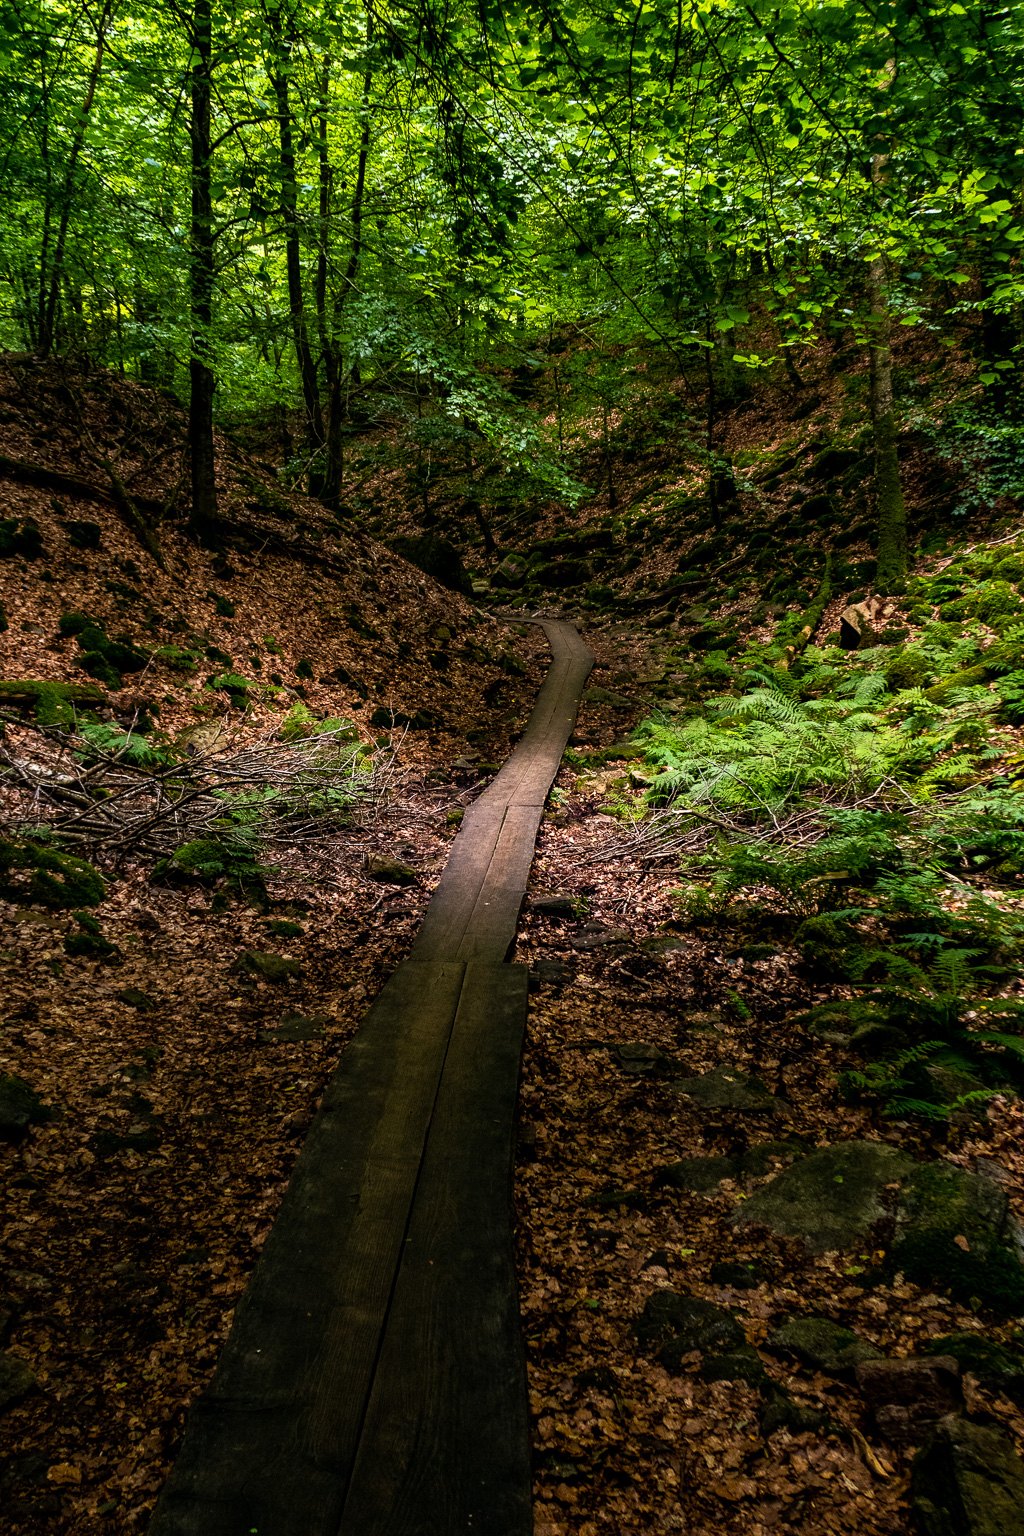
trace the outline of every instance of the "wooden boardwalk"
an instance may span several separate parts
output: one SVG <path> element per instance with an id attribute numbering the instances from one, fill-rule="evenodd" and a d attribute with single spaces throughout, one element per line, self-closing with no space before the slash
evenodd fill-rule
<path id="1" fill-rule="evenodd" d="M 527 1000 L 527 970 L 508 962 L 544 804 L 564 750 L 593 658 L 571 624 L 544 624 L 554 658 L 519 747 L 467 814 L 408 960 L 393 974 L 346 1050 L 298 1159 L 283 1205 L 245 1291 L 212 1381 L 191 1409 L 183 1443 L 149 1526 L 150 1536 L 528 1536 L 533 1531 L 525 1378 L 510 1227 L 513 1122 Z"/>

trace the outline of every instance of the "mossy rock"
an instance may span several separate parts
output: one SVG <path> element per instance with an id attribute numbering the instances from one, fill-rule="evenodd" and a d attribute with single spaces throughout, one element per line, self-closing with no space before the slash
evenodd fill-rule
<path id="1" fill-rule="evenodd" d="M 927 676 L 929 669 L 928 664 L 924 658 L 912 650 L 907 650 L 890 662 L 885 668 L 884 675 L 887 686 L 891 692 L 895 693 L 900 691 L 920 687 Z"/>
<path id="2" fill-rule="evenodd" d="M 735 1226 L 761 1223 L 782 1236 L 799 1237 L 812 1254 L 845 1249 L 862 1240 L 886 1213 L 882 1198 L 886 1185 L 909 1174 L 914 1166 L 912 1158 L 887 1144 L 867 1141 L 844 1141 L 811 1153 L 754 1193 L 733 1216 Z"/>
<path id="3" fill-rule="evenodd" d="M 0 519 L 0 559 L 21 558 L 32 563 L 44 554 L 41 532 L 35 520 L 29 517 L 20 520 L 16 518 Z"/>
<path id="4" fill-rule="evenodd" d="M 902 1272 L 912 1283 L 947 1291 L 956 1301 L 978 1304 L 1003 1314 L 1024 1313 L 1024 1270 L 1014 1240 L 1006 1193 L 996 1182 L 938 1161 L 918 1166 L 903 1182 L 897 1213 L 897 1237 L 887 1256 L 884 1267 L 888 1273 Z"/>
<path id="5" fill-rule="evenodd" d="M 463 565 L 459 551 L 450 540 L 431 534 L 417 536 L 403 536 L 392 539 L 390 546 L 395 553 L 448 589 L 469 597 L 473 596 L 471 580 Z"/>
<path id="6" fill-rule="evenodd" d="M 101 525 L 91 521 L 75 519 L 64 522 L 64 528 L 70 541 L 75 547 L 86 550 L 97 550 L 100 545 L 102 530 Z"/>
<path id="7" fill-rule="evenodd" d="M 928 702 L 941 705 L 947 702 L 951 693 L 959 689 L 983 686 L 995 675 L 995 668 L 983 664 L 979 664 L 946 676 L 938 683 L 926 690 L 924 695 Z"/>
<path id="8" fill-rule="evenodd" d="M 0 681 L 0 706 L 9 705 L 22 709 L 29 709 L 39 724 L 69 727 L 74 723 L 75 707 L 79 706 L 87 710 L 102 706 L 109 702 L 106 694 L 102 689 L 91 684 L 66 684 L 43 680 L 20 680 L 16 681 Z"/>
<path id="9" fill-rule="evenodd" d="M 852 1380 L 857 1365 L 865 1361 L 884 1359 L 881 1352 L 851 1331 L 826 1318 L 805 1317 L 790 1320 L 769 1334 L 764 1347 L 774 1354 L 791 1354 L 810 1369 L 841 1379 Z"/>
<path id="10" fill-rule="evenodd" d="M 247 850 L 237 848 L 226 842 L 215 838 L 195 839 L 181 846 L 169 857 L 158 862 L 151 872 L 150 879 L 153 883 L 213 885 L 223 878 L 227 885 L 263 908 L 269 903 L 263 873 Z"/>
<path id="11" fill-rule="evenodd" d="M 1012 1441 L 1000 1430 L 962 1418 L 949 1417 L 941 1422 L 933 1436 L 916 1452 L 911 1471 L 911 1492 L 914 1520 L 919 1536 L 1015 1536 L 1021 1529 L 1024 1500 L 1024 1468 L 1016 1455 Z"/>
<path id="12" fill-rule="evenodd" d="M 35 902 L 54 910 L 97 906 L 105 899 L 106 889 L 100 873 L 88 862 L 27 839 L 23 842 L 0 841 L 0 896 L 19 903 Z"/>
<path id="13" fill-rule="evenodd" d="M 1002 582 L 1011 583 L 1017 583 L 1024 579 L 1024 554 L 1015 552 L 996 562 L 991 571 L 992 577 Z"/>
<path id="14" fill-rule="evenodd" d="M 950 1356 L 956 1360 L 964 1374 L 971 1373 L 984 1388 L 1004 1395 L 1018 1403 L 1024 1402 L 1024 1355 L 992 1341 L 979 1333 L 959 1332 L 931 1340 L 927 1347 L 927 1354 L 935 1356 Z"/>
<path id="15" fill-rule="evenodd" d="M 302 966 L 299 960 L 270 953 L 253 950 L 245 950 L 232 964 L 231 969 L 274 984 L 278 984 L 302 976 Z"/>

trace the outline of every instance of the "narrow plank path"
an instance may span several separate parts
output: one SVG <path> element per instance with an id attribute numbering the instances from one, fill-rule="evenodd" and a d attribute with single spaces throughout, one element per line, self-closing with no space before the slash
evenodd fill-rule
<path id="1" fill-rule="evenodd" d="M 525 1380 L 510 1226 L 513 1120 L 527 1004 L 527 970 L 508 963 L 543 808 L 566 745 L 593 657 L 571 624 L 544 622 L 553 660 L 520 744 L 484 794 L 469 808 L 408 959 L 394 972 L 346 1050 L 297 1161 L 282 1207 L 239 1305 L 214 1378 L 190 1411 L 183 1443 L 148 1528 L 151 1536 L 529 1536 L 533 1526 Z"/>

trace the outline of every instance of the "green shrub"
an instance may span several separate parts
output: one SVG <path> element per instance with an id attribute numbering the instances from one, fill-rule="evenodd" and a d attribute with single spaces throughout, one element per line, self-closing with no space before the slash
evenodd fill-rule
<path id="1" fill-rule="evenodd" d="M 213 886 L 223 881 L 226 887 L 266 910 L 269 902 L 264 876 L 266 871 L 256 863 L 251 846 L 240 835 L 234 838 L 227 835 L 198 839 L 181 846 L 169 857 L 158 862 L 149 876 L 152 882 Z"/>

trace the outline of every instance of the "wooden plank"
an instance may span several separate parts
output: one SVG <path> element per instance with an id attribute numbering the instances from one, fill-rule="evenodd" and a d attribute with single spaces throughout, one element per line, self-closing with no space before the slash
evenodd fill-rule
<path id="1" fill-rule="evenodd" d="M 512 1125 L 527 1004 L 527 972 L 523 967 L 473 963 L 467 973 L 433 1119 L 365 1425 L 339 1536 L 528 1536 L 533 1530 L 526 1385 L 511 1237 Z"/>
<path id="2" fill-rule="evenodd" d="M 190 1413 L 184 1441 L 150 1525 L 149 1536 L 251 1536 L 335 1536 L 371 1384 L 422 1155 L 464 975 L 462 964 L 405 964 L 396 971 L 346 1050 L 303 1148 L 277 1219 L 238 1308 L 214 1378 Z"/>
<path id="3" fill-rule="evenodd" d="M 546 795 L 558 767 L 593 658 L 569 624 L 547 624 L 554 659 L 522 741 L 486 793 L 470 808 L 409 960 L 397 970 L 346 1051 L 298 1161 L 285 1201 L 244 1296 L 211 1386 L 192 1409 L 182 1448 L 149 1527 L 150 1536 L 334 1536 L 344 1515 L 345 1533 L 525 1536 L 531 1525 L 523 1366 L 510 1238 L 511 1127 L 526 1006 L 526 972 L 500 963 L 512 939 Z"/>
<path id="4" fill-rule="evenodd" d="M 543 808 L 542 802 L 538 805 L 514 804 L 508 808 L 498 840 L 456 956 L 461 961 L 506 961 L 514 944 L 518 920 L 535 852 L 535 842 Z"/>
<path id="5" fill-rule="evenodd" d="M 517 922 L 543 806 L 574 724 L 582 689 L 595 659 L 572 625 L 553 620 L 543 625 L 554 657 L 518 747 L 481 797 L 469 808 L 412 949 L 413 959 L 477 958 L 504 959 Z M 525 862 L 510 860 L 509 836 L 519 836 L 530 853 Z M 536 806 L 531 830 L 530 817 L 516 815 L 505 833 L 512 806 Z M 506 875 L 489 871 L 500 846 L 499 862 Z M 519 890 L 510 882 L 513 878 L 522 880 Z M 508 934 L 504 944 L 497 942 L 502 933 Z"/>

